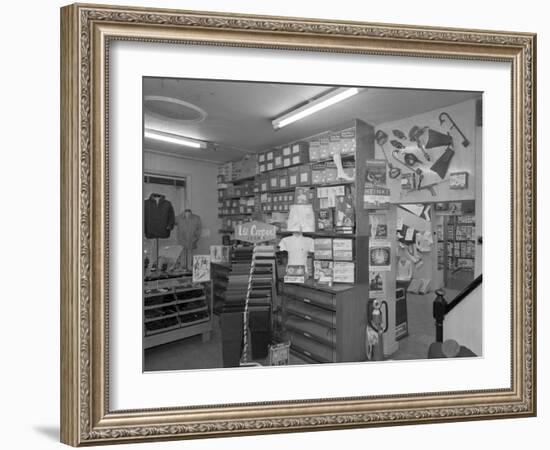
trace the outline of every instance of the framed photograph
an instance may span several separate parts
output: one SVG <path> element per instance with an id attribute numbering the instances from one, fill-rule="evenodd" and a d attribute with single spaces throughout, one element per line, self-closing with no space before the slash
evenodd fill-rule
<path id="1" fill-rule="evenodd" d="M 61 9 L 61 246 L 61 441 L 74 446 L 483 419 L 535 416 L 536 412 L 536 184 L 536 36 L 530 33 L 429 27 L 75 4 Z M 287 264 L 302 267 L 312 259 L 312 238 L 316 245 L 315 278 L 306 273 L 300 283 L 282 283 Z M 384 214 L 364 203 L 366 180 L 377 186 L 384 179 Z M 369 299 L 383 293 L 384 314 L 373 314 Z M 420 251 L 414 233 L 432 237 L 436 245 Z M 296 185 L 311 195 L 307 205 L 295 205 Z M 332 244 L 346 239 L 346 262 L 340 262 Z M 276 249 L 283 237 L 289 242 L 286 259 Z M 331 280 L 315 279 L 328 267 Z M 415 215 L 434 206 L 435 214 Z M 424 319 L 422 328 L 407 316 Z M 288 227 L 289 216 L 299 227 Z"/>

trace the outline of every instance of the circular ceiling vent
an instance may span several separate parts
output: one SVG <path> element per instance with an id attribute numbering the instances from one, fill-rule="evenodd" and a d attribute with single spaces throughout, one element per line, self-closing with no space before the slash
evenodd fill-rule
<path id="1" fill-rule="evenodd" d="M 148 113 L 162 119 L 168 119 L 189 122 L 200 122 L 206 119 L 207 113 L 199 107 L 193 104 L 176 98 L 161 96 L 145 96 L 144 101 L 144 107 Z"/>

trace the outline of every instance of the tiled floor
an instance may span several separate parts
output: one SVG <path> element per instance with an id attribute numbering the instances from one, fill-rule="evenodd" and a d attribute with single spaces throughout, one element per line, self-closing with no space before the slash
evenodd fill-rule
<path id="1" fill-rule="evenodd" d="M 219 316 L 214 315 L 212 335 L 209 342 L 203 343 L 200 335 L 149 349 L 145 351 L 145 371 L 223 368 L 222 356 L 221 335 L 219 323 Z M 399 341 L 399 350 L 391 356 L 391 359 L 396 360 L 427 359 L 429 345 L 435 340 L 435 327 L 432 315 L 433 293 L 422 295 L 407 293 L 408 325 L 409 335 Z M 290 364 L 304 364 L 304 362 L 291 354 Z M 447 291 L 447 298 L 453 298 L 455 294 Z"/>
<path id="2" fill-rule="evenodd" d="M 219 316 L 213 315 L 213 326 L 211 338 L 208 342 L 203 343 L 200 335 L 195 336 L 149 349 L 145 351 L 145 371 L 174 370 L 206 369 L 215 368 L 223 368 L 221 333 L 219 321 Z M 289 363 L 295 365 L 306 364 L 304 361 L 291 354 Z M 261 364 L 265 361 L 259 361 Z"/>
<path id="3" fill-rule="evenodd" d="M 408 325 L 409 335 L 399 341 L 399 350 L 392 355 L 390 359 L 397 360 L 426 359 L 428 354 L 428 350 L 431 343 L 435 341 L 435 322 L 432 315 L 433 301 L 436 294 L 430 293 L 423 295 L 407 293 Z M 453 291 L 446 289 L 446 297 L 452 299 L 457 294 Z"/>
<path id="4" fill-rule="evenodd" d="M 145 371 L 172 370 L 185 370 L 194 369 L 217 368 L 223 367 L 221 341 L 221 335 L 218 316 L 214 315 L 213 329 L 211 335 L 211 339 L 203 344 L 201 335 L 191 337 L 149 349 L 145 350 Z"/>

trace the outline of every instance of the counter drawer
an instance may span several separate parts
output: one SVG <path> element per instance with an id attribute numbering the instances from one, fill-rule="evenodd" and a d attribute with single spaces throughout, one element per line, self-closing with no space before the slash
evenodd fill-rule
<path id="1" fill-rule="evenodd" d="M 311 304 L 290 297 L 286 297 L 284 307 L 286 312 L 296 315 L 306 320 L 315 322 L 332 328 L 336 328 L 336 315 L 333 311 L 321 308 Z"/>
<path id="2" fill-rule="evenodd" d="M 307 288 L 302 286 L 294 285 L 285 285 L 284 287 L 283 294 L 296 298 L 304 302 L 334 310 L 336 309 L 336 304 L 335 297 L 333 294 L 314 289 Z"/>
<path id="3" fill-rule="evenodd" d="M 317 361 L 325 363 L 326 362 L 334 362 L 335 353 L 332 347 L 324 345 L 321 343 L 289 330 L 288 332 L 288 336 L 291 342 L 291 346 L 301 353 Z"/>
<path id="4" fill-rule="evenodd" d="M 310 321 L 305 320 L 293 315 L 286 316 L 285 325 L 286 328 L 307 338 L 315 340 L 327 345 L 334 347 L 336 342 L 336 337 L 335 330 L 329 327 Z"/>

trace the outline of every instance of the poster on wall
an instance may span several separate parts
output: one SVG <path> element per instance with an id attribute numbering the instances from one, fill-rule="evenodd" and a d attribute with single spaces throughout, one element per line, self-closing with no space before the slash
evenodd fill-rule
<path id="1" fill-rule="evenodd" d="M 369 298 L 378 298 L 385 297 L 385 272 L 369 271 Z"/>
<path id="2" fill-rule="evenodd" d="M 386 186 L 386 162 L 383 160 L 366 160 L 365 181 L 365 185 L 372 186 Z"/>
<path id="3" fill-rule="evenodd" d="M 193 262 L 192 281 L 195 283 L 206 282 L 211 280 L 210 272 L 210 265 L 211 261 L 210 259 L 210 255 L 193 255 Z"/>
<path id="4" fill-rule="evenodd" d="M 369 245 L 369 267 L 374 271 L 391 271 L 391 246 L 390 242 L 380 241 L 371 241 Z"/>
<path id="5" fill-rule="evenodd" d="M 383 160 L 366 160 L 365 182 L 363 196 L 364 209 L 386 209 L 389 207 L 390 197 L 390 189 L 386 185 L 386 162 Z"/>
<path id="6" fill-rule="evenodd" d="M 388 235 L 387 218 L 385 214 L 370 214 L 369 217 L 370 230 L 370 234 L 372 239 L 387 239 Z"/>
<path id="7" fill-rule="evenodd" d="M 385 209 L 389 208 L 390 200 L 390 189 L 385 187 L 368 187 L 365 184 L 363 199 L 363 205 L 364 209 Z"/>

